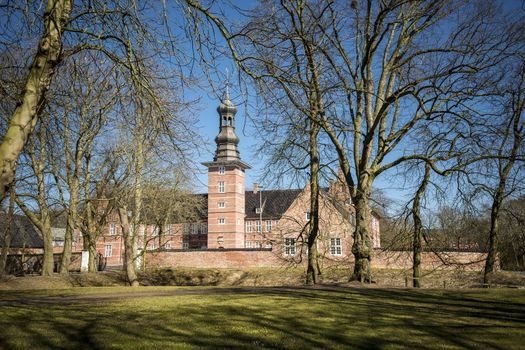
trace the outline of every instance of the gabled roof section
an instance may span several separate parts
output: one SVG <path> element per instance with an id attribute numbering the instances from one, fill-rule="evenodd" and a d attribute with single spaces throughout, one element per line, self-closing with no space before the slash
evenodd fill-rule
<path id="1" fill-rule="evenodd" d="M 263 190 L 262 193 L 250 191 L 245 191 L 245 209 L 246 219 L 258 219 L 261 215 L 255 211 L 260 205 L 260 195 L 262 198 L 264 209 L 262 214 L 263 218 L 280 218 L 288 209 L 303 190 L 301 189 L 288 189 L 284 190 Z"/>
<path id="2" fill-rule="evenodd" d="M 13 215 L 13 220 L 11 226 L 11 241 L 10 248 L 20 248 L 24 247 L 29 248 L 43 248 L 43 240 L 40 234 L 28 218 L 23 215 Z M 5 214 L 0 214 L 0 246 L 4 245 L 3 237 L 6 227 L 7 221 L 6 223 L 7 215 Z"/>

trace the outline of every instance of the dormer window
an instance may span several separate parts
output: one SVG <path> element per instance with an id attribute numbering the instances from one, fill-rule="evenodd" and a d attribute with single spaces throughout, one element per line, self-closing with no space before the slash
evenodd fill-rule
<path id="1" fill-rule="evenodd" d="M 219 166 L 218 171 L 218 172 L 220 175 L 224 175 L 225 173 L 225 166 Z"/>

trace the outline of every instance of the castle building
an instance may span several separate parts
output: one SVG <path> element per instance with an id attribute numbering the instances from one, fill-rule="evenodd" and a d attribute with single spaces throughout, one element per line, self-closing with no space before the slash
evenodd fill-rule
<path id="1" fill-rule="evenodd" d="M 242 251 L 261 250 L 289 261 L 299 261 L 306 252 L 306 234 L 310 219 L 309 204 L 310 195 L 308 185 L 304 189 L 260 190 L 255 183 L 253 190 L 247 191 L 245 187 L 245 172 L 252 167 L 242 160 L 238 148 L 240 140 L 235 131 L 235 117 L 237 109 L 230 99 L 227 89 L 225 94 L 217 110 L 219 119 L 219 133 L 215 139 L 216 151 L 212 161 L 203 163 L 208 169 L 208 193 L 201 195 L 206 205 L 200 221 L 170 224 L 163 227 L 148 223 L 143 224 L 138 228 L 139 237 L 149 237 L 138 244 L 148 252 L 179 254 L 176 260 L 180 262 L 186 259 L 189 267 L 193 264 L 200 266 L 213 267 L 217 262 L 213 254 L 222 251 Z M 350 256 L 355 212 L 344 193 L 345 187 L 339 177 L 329 187 L 321 192 L 320 201 L 318 250 L 326 257 L 341 260 Z M 97 240 L 97 251 L 105 257 L 109 266 L 123 264 L 124 248 L 121 235 L 121 229 L 116 215 L 111 215 L 103 235 Z M 379 218 L 373 211 L 371 229 L 375 249 L 380 247 L 379 230 Z M 208 251 L 204 261 L 196 262 L 187 252 Z"/>
<path id="2" fill-rule="evenodd" d="M 287 189 L 261 190 L 255 184 L 253 190 L 245 190 L 245 173 L 251 167 L 242 160 L 238 151 L 239 138 L 235 132 L 235 115 L 237 111 L 227 92 L 218 107 L 219 123 L 219 132 L 215 140 L 217 145 L 213 161 L 203 163 L 208 169 L 208 193 L 198 195 L 205 206 L 192 222 L 175 222 L 161 225 L 151 222 L 143 222 L 134 231 L 138 236 L 138 248 L 143 254 L 136 260 L 139 266 L 152 267 L 218 268 L 271 268 L 306 264 L 307 236 L 310 219 L 310 200 L 309 185 L 302 189 Z M 350 267 L 354 262 L 351 251 L 353 233 L 355 229 L 355 211 L 350 202 L 347 186 L 340 174 L 319 195 L 319 230 L 317 242 L 317 250 L 321 257 L 320 266 Z M 121 228 L 117 213 L 109 213 L 106 224 L 96 242 L 98 261 L 109 266 L 122 266 L 124 259 L 124 245 Z M 373 268 L 411 269 L 412 252 L 380 249 L 379 216 L 371 210 L 370 231 L 374 249 Z M 481 270 L 487 253 L 475 252 L 444 252 L 438 256 L 432 252 L 423 252 L 422 265 L 431 270 L 445 266 L 460 266 L 475 270 Z M 23 243 L 13 231 L 12 255 L 20 256 L 19 262 L 26 256 L 36 257 L 41 250 L 42 242 L 33 226 L 26 219 L 26 224 L 15 223 Z M 75 264 L 80 265 L 81 252 L 88 247 L 83 247 L 83 238 L 80 230 L 76 230 L 73 248 Z M 57 232 L 54 250 L 56 254 L 62 250 L 61 239 L 62 232 Z"/>

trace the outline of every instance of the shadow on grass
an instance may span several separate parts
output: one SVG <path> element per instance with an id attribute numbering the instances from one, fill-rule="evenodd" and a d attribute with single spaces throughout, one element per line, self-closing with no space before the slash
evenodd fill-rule
<path id="1" fill-rule="evenodd" d="M 313 349 L 327 348 L 356 349 L 408 348 L 421 349 L 451 348 L 474 349 L 490 348 L 495 349 L 520 348 L 525 340 L 525 304 L 472 296 L 468 294 L 404 290 L 310 288 L 276 288 L 244 289 L 229 288 L 201 290 L 197 293 L 166 292 L 156 296 L 151 293 L 140 298 L 127 298 L 117 302 L 113 300 L 79 298 L 62 303 L 55 299 L 54 303 L 38 304 L 47 298 L 27 298 L 26 303 L 12 303 L 1 308 L 0 329 L 0 348 L 11 349 L 33 348 L 66 349 L 102 349 L 201 348 L 208 349 L 225 348 L 248 349 L 258 348 Z"/>

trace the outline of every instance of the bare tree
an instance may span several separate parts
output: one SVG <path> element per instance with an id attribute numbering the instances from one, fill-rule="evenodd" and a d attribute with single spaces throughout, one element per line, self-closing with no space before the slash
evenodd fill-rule
<path id="1" fill-rule="evenodd" d="M 119 82 L 114 73 L 115 67 L 95 53 L 85 53 L 70 59 L 57 77 L 49 101 L 49 113 L 54 117 L 50 120 L 54 131 L 54 146 L 52 160 L 53 172 L 62 204 L 67 211 L 67 218 L 65 240 L 60 269 L 60 273 L 68 274 L 71 257 L 73 232 L 79 227 L 79 204 L 82 200 L 81 191 L 85 181 L 89 187 L 90 176 L 85 176 L 94 170 L 86 167 L 93 164 L 94 151 L 104 152 L 100 147 L 95 147 L 96 142 L 102 140 L 101 135 L 103 131 L 110 133 L 107 127 L 111 119 L 115 119 L 115 108 Z M 90 161 L 84 162 L 85 158 Z"/>
<path id="2" fill-rule="evenodd" d="M 149 64 L 156 64 L 152 57 L 156 57 L 158 62 L 167 61 L 174 65 L 181 64 L 185 54 L 175 46 L 175 39 L 165 21 L 168 8 L 153 1 L 134 2 L 91 0 L 83 0 L 76 2 L 69 0 L 48 0 L 42 16 L 40 3 L 26 2 L 25 6 L 16 2 L 11 2 L 0 7 L 2 18 L 9 19 L 2 23 L 2 46 L 9 52 L 28 50 L 36 52 L 24 78 L 25 85 L 17 102 L 16 108 L 9 112 L 9 126 L 0 145 L 0 201 L 5 197 L 7 189 L 14 179 L 13 175 L 18 157 L 35 126 L 40 114 L 47 92 L 51 85 L 55 71 L 62 68 L 61 63 L 82 52 L 98 52 L 115 65 L 124 73 L 130 75 L 136 86 L 140 86 L 145 94 L 155 100 L 150 84 L 152 77 L 146 75 L 144 70 L 138 68 L 148 56 Z M 34 36 L 36 31 L 41 32 L 39 43 L 35 44 Z M 16 34 L 23 27 L 27 37 L 21 37 Z M 165 52 L 173 53 L 173 57 L 166 57 Z M 167 77 L 156 76 L 154 80 Z M 38 49 L 32 50 L 36 44 Z"/>
<path id="3" fill-rule="evenodd" d="M 49 276 L 53 274 L 54 267 L 53 244 L 51 225 L 50 208 L 49 210 L 51 198 L 49 194 L 50 190 L 49 181 L 49 146 L 47 142 L 48 138 L 47 134 L 49 131 L 46 125 L 48 117 L 44 118 L 41 117 L 37 123 L 36 133 L 30 139 L 25 148 L 25 153 L 27 153 L 27 166 L 23 166 L 26 170 L 19 169 L 19 174 L 24 173 L 25 177 L 19 177 L 17 187 L 18 191 L 15 197 L 17 205 L 30 220 L 38 229 L 42 236 L 44 244 L 42 275 Z M 29 203 L 36 203 L 36 211 L 31 208 Z"/>
<path id="4" fill-rule="evenodd" d="M 427 160 L 426 155 L 412 152 L 408 141 L 413 135 L 414 128 L 431 120 L 441 120 L 445 123 L 471 108 L 470 97 L 474 92 L 474 75 L 499 63 L 504 53 L 505 41 L 488 18 L 495 11 L 486 6 L 477 12 L 477 4 L 460 1 L 410 1 L 393 0 L 384 2 L 360 1 L 298 1 L 284 2 L 264 1 L 253 11 L 251 20 L 239 29 L 230 29 L 225 19 L 214 16 L 211 9 L 193 1 L 187 1 L 194 9 L 217 27 L 226 39 L 233 57 L 243 71 L 253 78 L 263 78 L 276 81 L 291 99 L 297 96 L 295 86 L 307 81 L 318 106 L 317 121 L 332 141 L 356 211 L 356 227 L 352 249 L 355 259 L 355 266 L 352 278 L 361 281 L 372 281 L 370 265 L 373 249 L 369 230 L 370 224 L 369 199 L 374 181 L 378 176 L 400 164 L 414 159 Z M 266 23 L 277 23 L 272 31 L 264 30 Z M 295 61 L 290 52 L 296 52 L 299 59 Z M 441 30 L 447 26 L 446 36 Z"/>
<path id="5" fill-rule="evenodd" d="M 523 147 L 523 140 L 525 137 L 525 128 L 524 124 L 525 118 L 525 55 L 519 55 L 521 61 L 518 67 L 517 76 L 515 81 L 505 92 L 506 101 L 503 112 L 508 114 L 507 124 L 503 131 L 500 143 L 497 150 L 499 158 L 496 165 L 497 173 L 497 186 L 490 191 L 492 199 L 489 238 L 488 255 L 485 266 L 484 275 L 484 283 L 487 284 L 489 279 L 489 274 L 495 270 L 499 245 L 501 209 L 505 198 L 509 193 L 508 189 L 511 178 L 511 172 L 519 160 L 520 156 L 525 154 Z M 525 50 L 521 52 L 525 54 Z"/>
<path id="6" fill-rule="evenodd" d="M 62 51 L 64 27 L 69 19 L 72 7 L 72 0 L 48 0 L 43 17 L 43 31 L 38 45 L 38 49 L 25 79 L 25 85 L 16 107 L 11 116 L 8 128 L 0 146 L 0 201 L 4 199 L 14 178 L 17 160 L 34 128 L 43 106 L 45 95 L 50 86 L 55 67 L 62 61 Z"/>

